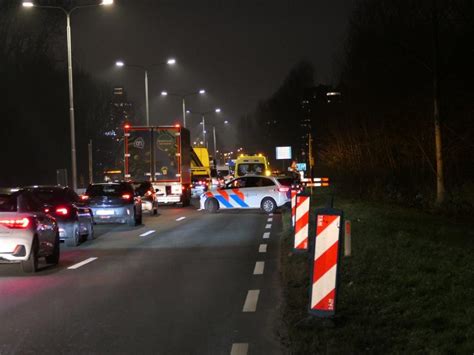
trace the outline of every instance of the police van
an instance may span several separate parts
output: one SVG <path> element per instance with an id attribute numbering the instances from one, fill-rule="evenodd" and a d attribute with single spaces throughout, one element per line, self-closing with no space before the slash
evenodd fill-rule
<path id="1" fill-rule="evenodd" d="M 236 159 L 235 164 L 235 178 L 248 175 L 271 176 L 271 172 L 268 160 L 261 154 L 256 155 L 241 155 Z"/>

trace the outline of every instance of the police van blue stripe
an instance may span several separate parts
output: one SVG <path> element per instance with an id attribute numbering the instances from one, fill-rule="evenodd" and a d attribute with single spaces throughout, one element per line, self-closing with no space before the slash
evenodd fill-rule
<path id="1" fill-rule="evenodd" d="M 249 207 L 244 201 L 240 199 L 241 198 L 236 195 L 232 194 L 229 196 L 242 207 Z"/>
<path id="2" fill-rule="evenodd" d="M 223 205 L 227 208 L 231 208 L 233 207 L 232 204 L 230 204 L 227 200 L 226 201 L 224 197 L 219 195 L 215 195 L 214 197 Z"/>

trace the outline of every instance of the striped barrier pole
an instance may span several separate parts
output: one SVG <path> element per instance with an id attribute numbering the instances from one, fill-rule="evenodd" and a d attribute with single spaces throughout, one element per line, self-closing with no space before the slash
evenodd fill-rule
<path id="1" fill-rule="evenodd" d="M 343 214 L 341 210 L 329 209 L 319 209 L 316 213 L 316 235 L 312 250 L 310 301 L 309 313 L 319 317 L 330 317 L 335 315 L 336 311 L 338 268 L 342 232 Z"/>
<path id="2" fill-rule="evenodd" d="M 291 190 L 291 217 L 292 227 L 296 226 L 295 225 L 295 221 L 296 205 L 296 199 L 297 191 L 293 190 Z"/>
<path id="3" fill-rule="evenodd" d="M 351 256 L 351 221 L 347 220 L 345 221 L 344 236 L 344 256 L 347 257 Z"/>
<path id="4" fill-rule="evenodd" d="M 295 251 L 304 251 L 308 249 L 308 241 L 309 219 L 310 199 L 310 195 L 306 194 L 297 194 L 296 197 L 295 225 L 294 248 Z"/>

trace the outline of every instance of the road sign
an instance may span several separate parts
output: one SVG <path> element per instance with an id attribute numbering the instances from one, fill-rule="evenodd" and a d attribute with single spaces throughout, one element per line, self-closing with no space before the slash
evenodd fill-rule
<path id="1" fill-rule="evenodd" d="M 338 269 L 341 238 L 342 237 L 343 215 L 341 210 L 329 209 L 319 209 L 316 213 L 316 234 L 314 242 L 312 245 L 312 254 L 310 300 L 309 313 L 319 317 L 330 317 L 335 315 L 336 309 Z"/>
<path id="2" fill-rule="evenodd" d="M 295 225 L 295 221 L 296 205 L 296 199 L 297 191 L 293 190 L 291 190 L 291 217 L 292 227 L 296 226 Z"/>
<path id="3" fill-rule="evenodd" d="M 281 147 L 276 147 L 276 159 L 279 160 L 288 160 L 292 158 L 292 150 L 291 146 L 279 146 Z"/>
<path id="4" fill-rule="evenodd" d="M 295 227 L 294 246 L 294 251 L 304 251 L 308 249 L 309 212 L 310 208 L 310 194 L 297 194 L 296 197 Z"/>

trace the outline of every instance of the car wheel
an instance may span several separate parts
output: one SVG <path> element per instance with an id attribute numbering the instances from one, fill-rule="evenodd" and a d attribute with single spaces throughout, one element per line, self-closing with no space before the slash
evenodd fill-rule
<path id="1" fill-rule="evenodd" d="M 93 223 L 91 222 L 88 228 L 88 231 L 87 240 L 91 240 L 95 239 Z"/>
<path id="2" fill-rule="evenodd" d="M 128 224 L 128 225 L 132 227 L 137 225 L 136 211 L 134 208 L 133 213 L 130 217 L 129 215 Z"/>
<path id="3" fill-rule="evenodd" d="M 158 214 L 158 208 L 156 207 L 154 208 L 153 209 L 153 213 L 151 214 L 156 215 Z"/>
<path id="4" fill-rule="evenodd" d="M 261 203 L 261 209 L 266 213 L 271 213 L 275 212 L 277 205 L 276 207 L 276 203 L 274 199 L 270 197 L 267 197 L 263 199 Z"/>
<path id="5" fill-rule="evenodd" d="M 33 241 L 30 253 L 28 260 L 22 261 L 21 264 L 22 269 L 24 273 L 34 273 L 37 271 L 38 267 L 38 243 L 36 237 L 35 237 Z"/>
<path id="6" fill-rule="evenodd" d="M 207 200 L 205 204 L 206 211 L 210 213 L 215 213 L 217 212 L 219 208 L 218 202 L 215 198 L 211 198 Z"/>
<path id="7" fill-rule="evenodd" d="M 143 214 L 141 212 L 138 218 L 137 217 L 137 221 L 136 225 L 141 225 L 142 223 L 143 218 Z"/>
<path id="8" fill-rule="evenodd" d="M 79 245 L 80 237 L 79 229 L 78 226 L 74 226 L 73 232 L 71 236 L 65 240 L 66 245 L 69 247 L 75 247 Z"/>
<path id="9" fill-rule="evenodd" d="M 52 254 L 48 256 L 45 258 L 47 263 L 51 264 L 56 265 L 59 263 L 60 253 L 60 243 L 59 234 L 58 232 L 55 239 L 55 243 L 54 245 Z"/>

